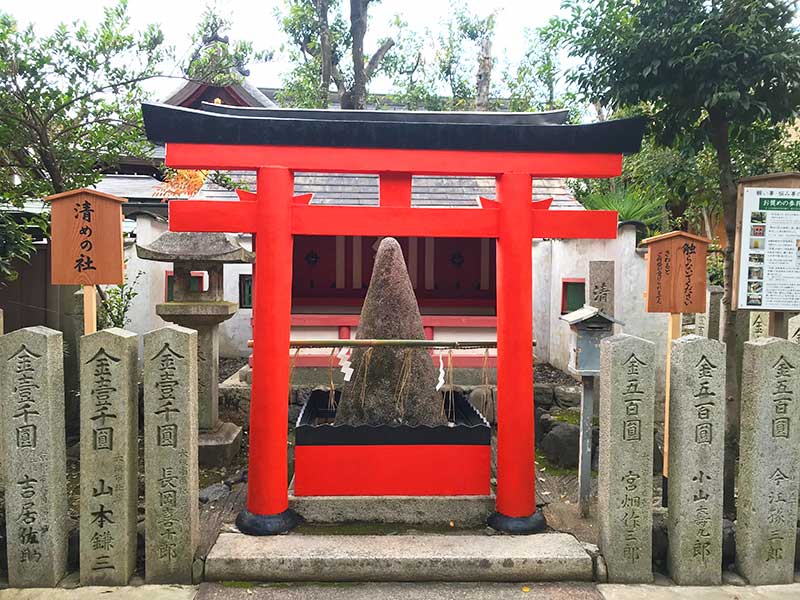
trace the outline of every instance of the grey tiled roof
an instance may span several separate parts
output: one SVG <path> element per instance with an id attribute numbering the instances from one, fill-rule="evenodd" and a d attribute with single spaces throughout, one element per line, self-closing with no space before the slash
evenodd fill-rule
<path id="1" fill-rule="evenodd" d="M 158 197 L 156 191 L 161 182 L 154 178 L 148 175 L 106 174 L 99 182 L 92 187 L 98 191 L 129 199 L 150 199 Z"/>
<path id="2" fill-rule="evenodd" d="M 365 205 L 374 206 L 378 204 L 378 175 L 339 174 L 335 173 L 295 173 L 295 194 L 314 193 L 312 203 L 331 205 Z M 494 200 L 495 190 L 493 177 L 456 177 L 414 176 L 412 180 L 412 206 L 476 206 L 479 195 Z M 579 210 L 583 208 L 574 198 L 563 179 L 534 179 L 533 200 L 553 198 L 553 208 Z M 227 174 L 238 184 L 251 190 L 255 190 L 255 173 L 248 171 L 232 171 Z"/>
<path id="3" fill-rule="evenodd" d="M 313 204 L 334 205 L 355 205 L 376 206 L 378 202 L 378 175 L 297 173 L 295 177 L 295 194 L 313 193 Z M 414 176 L 412 180 L 412 206 L 476 206 L 479 196 L 495 199 L 494 179 L 486 177 L 448 177 Z M 158 190 L 161 182 L 148 175 L 107 174 L 94 187 L 100 191 L 136 201 L 163 200 Z M 562 179 L 534 179 L 533 200 L 553 198 L 553 209 L 579 209 L 583 208 L 574 198 Z M 236 199 L 236 193 L 211 183 L 206 183 L 196 197 L 204 199 Z M 255 189 L 255 173 L 247 171 L 233 171 L 228 173 L 234 182 L 251 190 Z"/>

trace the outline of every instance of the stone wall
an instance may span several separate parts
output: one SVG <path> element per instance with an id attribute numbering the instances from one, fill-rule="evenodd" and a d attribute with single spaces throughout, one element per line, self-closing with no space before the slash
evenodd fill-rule
<path id="1" fill-rule="evenodd" d="M 544 287 L 547 277 L 537 273 L 537 265 L 547 265 L 549 256 L 549 297 L 534 293 L 534 322 L 537 344 L 536 355 L 558 368 L 566 371 L 570 353 L 570 329 L 567 323 L 560 320 L 561 294 L 561 281 L 566 278 L 588 278 L 589 261 L 600 260 L 615 260 L 615 318 L 623 322 L 625 326 L 616 326 L 616 331 L 643 338 L 655 344 L 656 362 L 656 422 L 663 422 L 663 408 L 666 354 L 667 315 L 649 313 L 645 312 L 646 266 L 645 255 L 636 250 L 636 230 L 631 224 L 620 227 L 616 240 L 561 240 L 539 241 L 534 243 L 534 282 L 541 281 Z M 549 336 L 545 339 L 543 331 L 549 331 Z"/>

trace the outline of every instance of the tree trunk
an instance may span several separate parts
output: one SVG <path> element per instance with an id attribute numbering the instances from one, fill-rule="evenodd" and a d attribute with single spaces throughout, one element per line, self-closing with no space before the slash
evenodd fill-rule
<path id="1" fill-rule="evenodd" d="M 719 170 L 721 199 L 727 242 L 724 251 L 724 293 L 723 297 L 724 325 L 723 341 L 726 345 L 726 444 L 724 478 L 724 511 L 731 514 L 735 509 L 734 494 L 736 465 L 738 461 L 738 445 L 740 425 L 740 407 L 741 351 L 743 342 L 742 319 L 737 311 L 732 310 L 732 299 L 737 208 L 737 189 L 730 152 L 729 123 L 725 116 L 715 111 L 711 111 L 709 121 L 711 142 L 716 151 Z"/>
<path id="2" fill-rule="evenodd" d="M 482 38 L 478 65 L 476 87 L 476 105 L 475 107 L 477 111 L 489 111 L 489 99 L 491 79 L 491 75 L 493 66 L 492 53 L 492 39 L 490 35 L 486 35 Z"/>
<path id="3" fill-rule="evenodd" d="M 321 72 L 320 86 L 318 94 L 318 106 L 321 108 L 328 108 L 329 104 L 329 92 L 332 74 L 332 54 L 328 18 L 329 0 L 315 0 L 315 7 L 318 19 L 320 31 L 320 50 Z"/>
<path id="4" fill-rule="evenodd" d="M 351 11 L 350 15 L 352 44 L 353 76 L 353 83 L 349 99 L 342 98 L 342 108 L 364 109 L 366 105 L 366 74 L 364 48 L 364 39 L 367 27 L 367 9 L 369 0 L 350 0 Z M 351 105 L 345 107 L 345 101 Z"/>

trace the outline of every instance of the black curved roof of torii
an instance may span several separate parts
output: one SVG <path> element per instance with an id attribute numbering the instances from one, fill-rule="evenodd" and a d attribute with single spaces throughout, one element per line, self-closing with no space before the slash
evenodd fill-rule
<path id="1" fill-rule="evenodd" d="M 499 152 L 539 152 L 625 154 L 640 151 L 645 125 L 645 118 L 633 118 L 578 125 L 563 124 L 563 111 L 544 113 L 423 113 L 400 111 L 344 111 L 229 107 L 220 105 L 205 105 L 205 111 L 162 104 L 143 103 L 142 108 L 147 136 L 153 142 L 236 145 L 255 145 L 430 150 L 465 150 Z"/>

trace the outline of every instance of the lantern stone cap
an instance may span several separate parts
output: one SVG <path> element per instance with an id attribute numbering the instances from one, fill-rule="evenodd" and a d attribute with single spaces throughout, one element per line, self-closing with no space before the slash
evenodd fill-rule
<path id="1" fill-rule="evenodd" d="M 594 318 L 597 320 L 604 320 L 613 323 L 624 325 L 622 321 L 616 319 L 606 314 L 596 307 L 588 305 L 584 305 L 583 307 L 561 316 L 560 319 L 566 322 L 571 326 L 587 321 Z"/>
<path id="2" fill-rule="evenodd" d="M 675 231 L 655 236 L 642 240 L 641 244 L 647 245 L 672 238 L 680 237 L 692 240 L 701 243 L 708 244 L 712 243 L 712 240 L 702 236 L 683 231 Z"/>
<path id="3" fill-rule="evenodd" d="M 795 178 L 800 179 L 800 172 L 794 171 L 792 172 L 785 172 L 757 175 L 741 178 L 737 181 L 742 184 L 779 179 Z"/>
<path id="4" fill-rule="evenodd" d="M 242 263 L 254 263 L 254 254 L 241 246 L 235 235 L 226 233 L 186 232 L 179 232 L 167 231 L 162 234 L 151 243 L 147 245 L 136 245 L 137 256 L 143 259 L 164 262 Z"/>
<path id="5" fill-rule="evenodd" d="M 65 199 L 69 197 L 84 194 L 92 195 L 96 197 L 115 201 L 121 203 L 127 202 L 127 199 L 93 189 L 87 188 L 79 188 L 70 190 L 45 197 L 44 200 L 50 202 Z"/>

